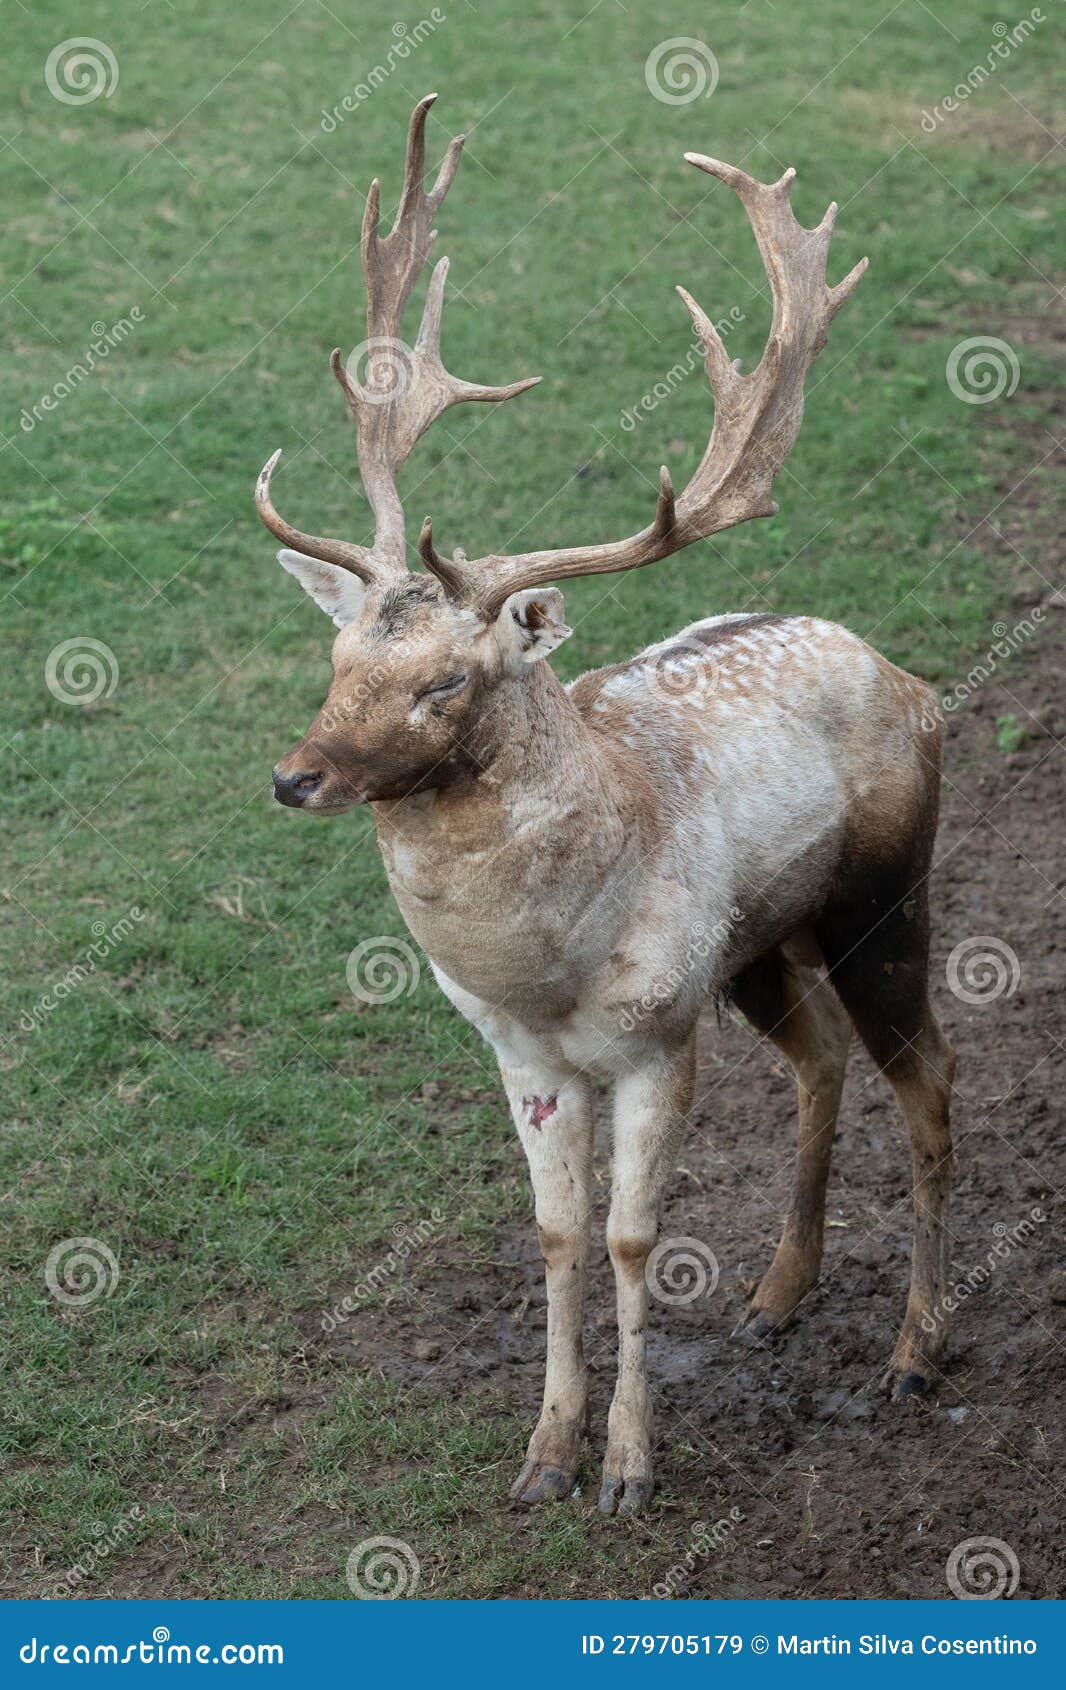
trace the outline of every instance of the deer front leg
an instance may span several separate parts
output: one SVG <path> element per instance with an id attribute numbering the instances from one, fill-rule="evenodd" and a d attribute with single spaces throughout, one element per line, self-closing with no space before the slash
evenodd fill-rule
<path id="1" fill-rule="evenodd" d="M 546 1373 L 542 1412 L 529 1444 L 526 1460 L 510 1491 L 511 1497 L 531 1505 L 567 1496 L 575 1481 L 586 1419 L 587 1377 L 582 1338 L 591 1201 L 592 1123 L 590 1086 L 585 1077 L 555 1070 L 548 1064 L 502 1065 L 501 1073 L 532 1176 L 540 1248 L 544 1259 L 548 1305 Z"/>
<path id="2" fill-rule="evenodd" d="M 695 1039 L 678 1050 L 665 1051 L 643 1068 L 619 1080 L 615 1091 L 613 1180 L 607 1239 L 615 1274 L 618 1336 L 618 1376 L 608 1421 L 608 1438 L 599 1503 L 601 1513 L 642 1513 L 652 1495 L 652 1413 L 646 1375 L 646 1330 L 648 1307 L 646 1264 L 657 1239 L 663 1194 L 674 1163 L 682 1126 L 691 1103 L 694 1075 Z"/>

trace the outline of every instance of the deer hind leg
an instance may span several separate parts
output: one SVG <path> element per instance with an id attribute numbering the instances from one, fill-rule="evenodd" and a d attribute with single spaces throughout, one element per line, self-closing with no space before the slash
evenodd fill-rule
<path id="1" fill-rule="evenodd" d="M 818 928 L 834 984 L 874 1060 L 891 1083 L 910 1136 L 913 1177 L 914 1227 L 910 1289 L 904 1323 L 885 1379 L 896 1399 L 923 1393 L 937 1377 L 947 1335 L 944 1301 L 950 1264 L 947 1218 L 953 1166 L 949 1114 L 956 1060 L 933 1015 L 928 998 L 928 916 L 922 869 L 883 883 L 861 901 L 861 916 L 854 907 L 830 908 Z M 879 913 L 870 918 L 871 900 Z"/>
<path id="2" fill-rule="evenodd" d="M 695 1036 L 683 1046 L 662 1051 L 639 1069 L 633 1069 L 617 1082 L 614 1103 L 614 1153 L 607 1241 L 615 1276 L 618 1338 L 618 1374 L 609 1416 L 599 1508 L 605 1514 L 642 1512 L 652 1496 L 652 1409 L 646 1374 L 646 1333 L 648 1310 L 647 1263 L 657 1240 L 664 1189 L 674 1170 L 681 1131 L 692 1100 L 695 1068 Z"/>
<path id="3" fill-rule="evenodd" d="M 592 1199 L 592 1121 L 590 1084 L 585 1078 L 537 1061 L 512 1066 L 501 1059 L 501 1074 L 530 1169 L 539 1239 L 544 1260 L 548 1303 L 547 1356 L 542 1411 L 528 1447 L 526 1460 L 509 1492 L 513 1498 L 531 1505 L 567 1496 L 575 1483 L 587 1413 L 587 1371 L 583 1353 L 582 1331 Z"/>
<path id="4" fill-rule="evenodd" d="M 743 970 L 733 984 L 733 999 L 747 1019 L 787 1057 L 796 1075 L 799 1125 L 792 1193 L 782 1233 L 772 1264 L 761 1282 L 737 1331 L 760 1339 L 787 1324 L 818 1279 L 823 1251 L 825 1198 L 838 1111 L 852 1030 L 850 1019 L 818 963 L 817 953 L 809 944 L 801 953 L 786 944 Z"/>

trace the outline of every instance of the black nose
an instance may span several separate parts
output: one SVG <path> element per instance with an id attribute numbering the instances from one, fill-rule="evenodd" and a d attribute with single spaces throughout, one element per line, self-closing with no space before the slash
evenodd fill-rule
<path id="1" fill-rule="evenodd" d="M 324 779 L 322 772 L 301 772 L 285 775 L 276 767 L 273 772 L 274 797 L 281 803 L 288 806 L 299 807 L 318 789 Z"/>

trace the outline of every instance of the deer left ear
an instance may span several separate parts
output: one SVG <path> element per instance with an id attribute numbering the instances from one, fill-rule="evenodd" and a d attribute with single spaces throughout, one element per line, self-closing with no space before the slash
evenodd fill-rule
<path id="1" fill-rule="evenodd" d="M 501 613 L 501 622 L 506 622 L 512 630 L 518 655 L 523 662 L 531 663 L 546 657 L 560 645 L 573 632 L 563 618 L 564 603 L 562 594 L 556 587 L 522 590 L 508 597 Z"/>

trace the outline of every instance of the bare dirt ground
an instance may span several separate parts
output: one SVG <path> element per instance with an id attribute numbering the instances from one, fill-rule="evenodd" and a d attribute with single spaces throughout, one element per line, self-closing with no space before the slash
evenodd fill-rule
<path id="1" fill-rule="evenodd" d="M 942 1388 L 925 1401 L 890 1404 L 880 1382 L 904 1308 L 911 1233 L 909 1154 L 891 1092 L 859 1048 L 851 1058 L 831 1183 L 824 1274 L 793 1330 L 767 1350 L 730 1337 L 752 1285 L 769 1263 L 789 1188 L 794 1083 L 784 1064 L 737 1022 L 708 1020 L 703 1032 L 697 1110 L 667 1202 L 663 1233 L 705 1240 L 722 1266 L 718 1290 L 681 1307 L 654 1307 L 650 1353 L 658 1422 L 659 1529 L 675 1515 L 675 1592 L 690 1597 L 947 1597 L 946 1558 L 961 1540 L 991 1536 L 1008 1544 L 1020 1563 L 1019 1598 L 1066 1595 L 1066 1518 L 1064 1512 L 1066 1353 L 1061 1336 L 1066 1287 L 1059 1232 L 1066 1167 L 1060 1103 L 1066 1071 L 1060 1007 L 1066 917 L 1060 856 L 1065 807 L 1061 678 L 1066 657 L 1066 611 L 1060 598 L 1014 572 L 1012 624 L 1043 601 L 1041 628 L 1004 677 L 997 673 L 950 723 L 934 894 L 933 998 L 959 1059 L 954 1118 L 958 1170 L 951 1221 L 954 1280 L 963 1281 L 1027 1218 L 1026 1235 L 960 1303 Z M 491 1390 L 533 1425 L 539 1408 L 544 1332 L 541 1266 L 532 1227 L 500 1237 L 493 1268 L 420 1280 L 420 1314 L 359 1322 L 353 1356 L 408 1386 L 423 1380 L 447 1395 Z M 613 1375 L 614 1315 L 610 1266 L 602 1246 L 595 1251 L 587 1340 L 594 1367 L 593 1432 L 578 1507 L 592 1504 Z M 514 1590 L 510 1595 L 646 1595 L 672 1564 L 653 1545 L 654 1525 L 611 1523 L 623 1536 L 617 1589 L 604 1591 L 602 1570 L 564 1591 Z M 957 944 L 987 935 L 1013 950 L 1002 991 L 967 1004 L 948 989 L 945 963 Z M 725 1519 L 739 1511 L 713 1550 L 685 1559 L 692 1542 L 682 1523 Z M 644 1532 L 643 1589 L 622 1571 Z M 606 1141 L 600 1149 L 606 1209 Z M 511 1529 L 526 1530 L 516 1507 Z"/>

